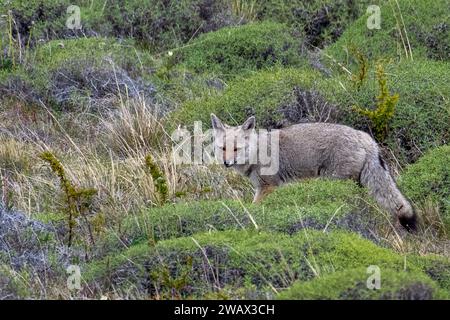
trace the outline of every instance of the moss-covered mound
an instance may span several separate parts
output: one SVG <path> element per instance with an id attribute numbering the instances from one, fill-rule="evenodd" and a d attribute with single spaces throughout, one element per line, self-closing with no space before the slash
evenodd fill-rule
<path id="1" fill-rule="evenodd" d="M 339 40 L 327 49 L 328 53 L 342 62 L 348 62 L 348 49 L 354 46 L 366 55 L 371 60 L 382 58 L 395 58 L 399 60 L 407 59 L 428 58 L 439 60 L 448 60 L 450 56 L 450 36 L 448 20 L 448 12 L 450 8 L 447 0 L 439 0 L 430 2 L 418 0 L 399 0 L 398 2 L 386 1 L 375 3 L 381 8 L 380 19 L 380 29 L 371 29 L 367 27 L 369 16 L 373 13 L 367 13 L 359 18 L 356 22 L 348 27 Z"/>
<path id="2" fill-rule="evenodd" d="M 225 288 L 237 288 L 256 289 L 259 298 L 266 297 L 276 289 L 289 287 L 296 280 L 310 280 L 319 275 L 324 275 L 345 270 L 349 268 L 366 268 L 371 265 L 376 265 L 382 270 L 405 270 L 405 258 L 387 249 L 382 248 L 352 233 L 335 231 L 328 233 L 307 229 L 303 231 L 291 236 L 279 233 L 248 231 L 226 231 L 195 234 L 191 237 L 168 240 L 149 245 L 144 243 L 133 246 L 123 252 L 89 264 L 83 272 L 84 278 L 88 283 L 97 283 L 116 290 L 130 292 L 146 291 L 152 294 L 196 297 Z M 423 265 L 407 258 L 406 271 L 416 271 L 423 270 Z"/>
<path id="3" fill-rule="evenodd" d="M 255 15 L 260 20 L 270 20 L 285 23 L 296 28 L 301 34 L 309 45 L 321 47 L 329 44 L 335 41 L 344 31 L 346 27 L 363 13 L 371 2 L 366 0 L 358 1 L 334 0 L 307 1 L 299 0 L 269 0 L 265 1 L 259 1 L 255 7 Z"/>
<path id="4" fill-rule="evenodd" d="M 434 281 L 439 284 L 440 287 L 450 293 L 450 257 L 446 256 L 431 254 L 424 256 L 414 256 L 409 259 L 413 264 L 420 266 L 421 270 L 429 277 Z"/>
<path id="5" fill-rule="evenodd" d="M 205 97 L 201 99 L 189 101 L 173 114 L 173 121 L 176 125 L 181 124 L 187 125 L 191 124 L 195 121 L 202 121 L 204 127 L 210 127 L 210 113 L 214 112 L 222 119 L 231 125 L 240 124 L 250 115 L 255 115 L 257 120 L 257 126 L 264 128 L 271 128 L 280 126 L 284 117 L 283 108 L 287 105 L 291 104 L 295 97 L 293 93 L 296 87 L 304 89 L 311 88 L 315 79 L 320 78 L 319 73 L 308 69 L 299 69 L 287 68 L 261 71 L 249 77 L 231 82 L 224 92 L 220 94 Z"/>
<path id="6" fill-rule="evenodd" d="M 180 238 L 158 242 L 154 247 L 145 243 L 133 246 L 121 254 L 117 254 L 90 265 L 83 273 L 86 281 L 97 280 L 97 283 L 109 283 L 116 287 L 126 290 L 147 290 L 151 292 L 172 289 L 163 286 L 171 286 L 169 279 L 178 279 L 183 276 L 186 282 L 179 293 L 183 295 L 201 295 L 217 288 L 228 286 L 239 287 L 244 286 L 244 280 L 261 289 L 260 295 L 270 291 L 270 286 L 278 288 L 288 286 L 296 279 L 311 279 L 317 272 L 326 273 L 344 269 L 350 265 L 356 267 L 374 264 L 396 268 L 403 268 L 403 259 L 395 254 L 353 234 L 339 232 L 327 233 L 305 229 L 305 231 L 292 236 L 282 234 L 251 231 L 227 231 L 196 234 L 189 238 Z"/>
<path id="7" fill-rule="evenodd" d="M 395 270 L 385 269 L 380 270 L 380 285 L 379 289 L 369 289 L 367 285 L 368 279 L 373 273 L 368 273 L 366 268 L 351 269 L 318 277 L 312 280 L 299 282 L 295 283 L 287 290 L 281 293 L 277 298 L 282 299 L 327 299 L 350 300 L 371 300 L 375 299 L 404 300 L 419 300 L 442 299 L 449 299 L 448 292 L 442 289 L 431 279 L 421 272 L 408 272 Z M 369 283 L 371 286 L 375 283 Z"/>
<path id="8" fill-rule="evenodd" d="M 106 36 L 119 37 L 132 37 L 140 43 L 153 51 L 158 51 L 179 46 L 202 33 L 213 31 L 225 26 L 239 23 L 238 18 L 234 16 L 230 10 L 229 4 L 225 1 L 189 0 L 149 1 L 133 0 L 110 3 L 106 10 L 103 3 L 97 2 L 82 9 L 87 19 L 86 28 Z"/>
<path id="9" fill-rule="evenodd" d="M 59 40 L 51 41 L 29 52 L 29 60 L 27 64 L 10 72 L 0 74 L 0 90 L 3 99 L 10 96 L 24 99 L 31 104 L 42 101 L 57 109 L 62 110 L 73 107 L 80 107 L 86 104 L 100 104 L 100 100 L 106 100 L 120 93 L 132 97 L 143 96 L 149 98 L 153 95 L 154 87 L 142 80 L 152 63 L 152 59 L 149 54 L 135 49 L 132 41 L 118 42 L 112 39 L 104 38 L 79 38 L 81 39 Z"/>
<path id="10" fill-rule="evenodd" d="M 399 184 L 404 191 L 406 195 L 420 206 L 425 204 L 429 200 L 435 205 L 439 206 L 442 219 L 448 234 L 450 234 L 450 146 L 446 145 L 435 149 L 429 152 L 422 157 L 415 163 L 407 167 L 405 171 L 401 176 L 399 180 Z"/>
<path id="11" fill-rule="evenodd" d="M 0 5 L 0 12 L 6 12 L 11 9 L 13 19 L 18 23 L 18 33 L 21 39 L 29 39 L 33 43 L 41 39 L 50 40 L 58 38 L 67 38 L 76 36 L 97 35 L 118 38 L 133 38 L 142 45 L 156 51 L 181 45 L 197 35 L 206 32 L 212 31 L 227 25 L 239 23 L 239 17 L 234 16 L 228 3 L 224 1 L 190 0 L 176 1 L 152 1 L 148 0 L 116 1 L 110 3 L 78 1 L 72 2 L 65 0 L 38 0 L 26 1 L 20 0 L 18 1 L 3 1 Z M 70 5 L 75 5 L 79 7 L 81 29 L 70 29 L 66 27 L 66 21 L 76 11 L 66 12 Z"/>
<path id="12" fill-rule="evenodd" d="M 258 126 L 265 128 L 279 127 L 291 123 L 318 121 L 339 122 L 367 132 L 372 132 L 372 126 L 369 120 L 359 114 L 353 109 L 354 104 L 363 108 L 374 109 L 380 88 L 372 70 L 359 90 L 344 76 L 337 76 L 333 78 L 325 78 L 319 73 L 306 68 L 302 69 L 287 68 L 259 72 L 243 80 L 233 80 L 223 92 L 188 101 L 172 115 L 174 127 L 180 125 L 190 125 L 195 121 L 202 121 L 204 127 L 210 127 L 209 113 L 213 112 L 226 122 L 232 125 L 240 124 L 250 115 L 256 116 Z M 405 61 L 397 65 L 385 65 L 388 76 L 388 87 L 392 94 L 398 93 L 399 99 L 384 142 L 393 150 L 397 158 L 403 163 L 414 162 L 421 153 L 431 148 L 447 143 L 449 138 L 448 122 L 450 123 L 449 103 L 450 91 L 448 85 L 450 79 L 447 62 L 420 61 Z"/>
<path id="13" fill-rule="evenodd" d="M 67 0 L 60 0 L 56 1 L 52 0 L 17 0 L 13 1 L 2 1 L 0 4 L 0 13 L 3 15 L 1 19 L 10 22 L 14 25 L 11 36 L 17 41 L 19 40 L 28 45 L 32 44 L 40 40 L 46 40 L 61 37 L 75 36 L 77 32 L 66 27 L 66 21 L 69 16 L 67 13 L 67 8 L 74 3 Z M 9 28 L 0 24 L 0 38 L 4 37 L 3 40 L 6 40 L 9 35 Z"/>
<path id="14" fill-rule="evenodd" d="M 265 22 L 261 23 L 254 23 L 242 26 L 236 27 L 223 28 L 218 31 L 205 34 L 197 38 L 196 40 L 176 51 L 173 59 L 181 61 L 186 67 L 198 73 L 207 72 L 216 74 L 227 78 L 231 78 L 237 75 L 267 67 L 277 65 L 286 66 L 299 65 L 301 60 L 300 57 L 300 41 L 291 34 L 292 31 L 284 25 L 270 22 Z"/>
<path id="15" fill-rule="evenodd" d="M 388 224 L 391 217 L 376 210 L 371 200 L 367 198 L 366 191 L 351 181 L 319 180 L 306 181 L 278 188 L 260 204 L 255 205 L 243 202 L 233 201 L 202 201 L 167 205 L 160 208 L 152 208 L 137 217 L 129 218 L 121 225 L 119 233 L 108 236 L 104 245 L 115 251 L 124 244 L 128 245 L 150 240 L 155 241 L 193 235 L 199 232 L 233 230 L 254 230 L 275 231 L 287 234 L 293 234 L 305 228 L 310 228 L 321 230 L 343 229 L 353 231 L 368 239 L 379 241 L 378 232 L 379 228 Z"/>
<path id="16" fill-rule="evenodd" d="M 397 64 L 385 64 L 388 88 L 392 94 L 398 93 L 399 97 L 393 117 L 389 122 L 389 128 L 384 142 L 395 152 L 397 158 L 403 162 L 414 162 L 424 151 L 449 142 L 450 105 L 450 89 L 448 85 L 450 81 L 450 75 L 447 71 L 450 66 L 447 62 L 438 62 L 427 60 L 418 60 L 413 62 L 407 61 Z M 374 109 L 376 98 L 380 93 L 379 84 L 374 74 L 371 70 L 368 77 L 359 90 L 344 77 L 331 79 L 320 83 L 321 89 L 326 98 L 339 106 L 342 111 L 341 116 L 344 123 L 365 131 L 370 131 L 372 126 L 366 118 L 356 114 L 352 107 L 357 105 L 363 108 Z M 345 91 L 342 87 L 341 83 L 346 87 Z"/>

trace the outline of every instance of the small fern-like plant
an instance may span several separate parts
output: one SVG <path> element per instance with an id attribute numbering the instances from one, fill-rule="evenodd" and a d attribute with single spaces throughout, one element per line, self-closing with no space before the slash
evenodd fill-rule
<path id="1" fill-rule="evenodd" d="M 168 198 L 168 190 L 166 178 L 160 169 L 153 160 L 150 154 L 145 157 L 145 164 L 148 169 L 153 180 L 154 186 L 158 194 L 159 204 L 162 205 L 166 203 Z"/>
<path id="2" fill-rule="evenodd" d="M 391 95 L 387 83 L 387 79 L 382 62 L 378 62 L 376 65 L 376 76 L 379 87 L 379 94 L 376 99 L 378 104 L 374 110 L 358 107 L 360 106 L 354 106 L 354 110 L 368 118 L 371 122 L 375 137 L 379 142 L 383 142 L 385 140 L 388 130 L 389 124 L 395 113 L 395 108 L 399 98 L 398 94 Z"/>
<path id="3" fill-rule="evenodd" d="M 63 166 L 58 158 L 50 151 L 44 151 L 39 157 L 46 162 L 50 167 L 52 171 L 59 179 L 63 195 L 64 195 L 65 209 L 67 215 L 68 235 L 68 247 L 72 245 L 74 237 L 74 229 L 77 224 L 77 217 L 81 216 L 86 222 L 92 244 L 94 240 L 90 224 L 87 219 L 87 212 L 91 206 L 93 197 L 97 194 L 97 190 L 90 188 L 77 188 L 68 177 Z"/>

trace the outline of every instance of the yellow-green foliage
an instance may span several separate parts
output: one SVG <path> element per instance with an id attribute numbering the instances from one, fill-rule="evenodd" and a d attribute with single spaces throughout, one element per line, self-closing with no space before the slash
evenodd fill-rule
<path id="1" fill-rule="evenodd" d="M 377 105 L 374 110 L 368 109 L 364 109 L 358 106 L 355 106 L 354 109 L 361 114 L 367 117 L 371 120 L 376 139 L 379 141 L 383 141 L 385 138 L 388 130 L 388 126 L 390 121 L 393 117 L 395 112 L 395 107 L 397 103 L 399 98 L 398 94 L 391 95 L 388 88 L 387 84 L 387 80 L 383 65 L 380 61 L 376 66 L 376 75 L 379 86 L 380 92 L 377 98 Z"/>
<path id="2" fill-rule="evenodd" d="M 359 67 L 358 72 L 357 74 L 352 75 L 352 80 L 355 84 L 356 88 L 359 90 L 366 79 L 367 78 L 368 68 L 368 62 L 366 57 L 359 49 L 354 46 L 353 45 L 350 49 L 350 50 L 355 57 L 358 62 Z"/>
<path id="3" fill-rule="evenodd" d="M 145 162 L 146 166 L 149 170 L 152 177 L 155 188 L 159 195 L 159 201 L 160 205 L 162 205 L 167 202 L 168 195 L 168 191 L 167 182 L 162 172 L 158 166 L 156 165 L 151 156 L 152 155 L 147 155 L 145 159 Z"/>
<path id="4" fill-rule="evenodd" d="M 63 192 L 66 205 L 67 220 L 69 229 L 68 240 L 68 247 L 72 244 L 74 235 L 73 228 L 77 225 L 76 218 L 81 215 L 87 222 L 86 215 L 92 203 L 92 197 L 97 194 L 97 190 L 90 188 L 85 189 L 76 187 L 69 179 L 61 163 L 51 151 L 41 153 L 40 158 L 49 164 L 52 171 L 56 174 L 60 181 L 61 188 Z M 90 237 L 93 243 L 93 237 L 89 223 L 87 223 Z"/>

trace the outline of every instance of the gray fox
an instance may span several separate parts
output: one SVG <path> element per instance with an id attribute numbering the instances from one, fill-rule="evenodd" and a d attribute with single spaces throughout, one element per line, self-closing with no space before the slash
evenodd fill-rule
<path id="1" fill-rule="evenodd" d="M 272 131 L 277 133 L 278 146 L 269 148 L 271 155 L 276 153 L 277 171 L 267 174 L 262 169 L 267 165 L 251 159 L 258 159 L 257 153 L 260 147 L 252 137 L 255 133 L 255 117 L 250 117 L 240 126 L 233 127 L 223 123 L 217 116 L 211 114 L 212 126 L 214 130 L 214 142 L 216 153 L 226 167 L 232 167 L 245 176 L 249 178 L 256 191 L 253 202 L 258 202 L 276 187 L 284 183 L 298 179 L 314 177 L 326 177 L 342 179 L 353 179 L 368 189 L 370 194 L 380 206 L 397 217 L 401 225 L 409 231 L 414 231 L 416 227 L 416 215 L 410 204 L 398 189 L 392 177 L 386 164 L 381 157 L 377 143 L 366 133 L 344 125 L 325 123 L 303 123 Z M 237 137 L 243 138 L 239 144 Z"/>

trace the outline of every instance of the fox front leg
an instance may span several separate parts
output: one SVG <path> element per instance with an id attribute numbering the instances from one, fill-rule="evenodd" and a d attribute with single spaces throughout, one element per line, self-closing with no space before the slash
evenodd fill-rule
<path id="1" fill-rule="evenodd" d="M 272 192 L 275 188 L 274 186 L 260 186 L 256 188 L 256 192 L 253 201 L 253 203 L 258 203 L 262 201 L 266 196 Z"/>

